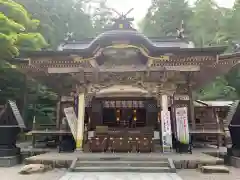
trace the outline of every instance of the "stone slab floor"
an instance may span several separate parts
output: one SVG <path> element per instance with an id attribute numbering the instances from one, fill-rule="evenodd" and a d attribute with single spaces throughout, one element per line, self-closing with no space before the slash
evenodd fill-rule
<path id="1" fill-rule="evenodd" d="M 177 173 L 183 180 L 240 180 L 240 169 L 232 168 L 230 168 L 230 173 L 228 174 L 221 174 L 223 173 L 217 174 L 204 174 L 199 171 L 195 170 L 182 170 Z"/>
<path id="2" fill-rule="evenodd" d="M 127 173 L 117 173 L 118 175 L 116 178 L 116 180 L 156 180 L 190 180 L 240 180 L 240 169 L 230 168 L 231 172 L 230 174 L 203 174 L 195 170 L 179 170 L 177 173 L 181 178 L 176 177 L 178 176 L 172 175 L 169 176 L 165 174 L 153 174 L 151 177 L 151 174 L 146 175 L 142 174 L 140 177 L 143 179 L 139 179 L 139 174 L 134 176 L 133 175 L 135 174 L 131 174 L 128 179 L 126 177 Z M 81 173 L 76 173 L 73 177 L 71 173 L 66 173 L 66 170 L 62 169 L 56 169 L 52 171 L 41 174 L 23 175 L 18 174 L 18 172 L 21 168 L 23 166 L 15 166 L 17 167 L 5 168 L 0 168 L 0 179 L 3 180 L 81 180 L 79 174 Z M 107 180 L 103 174 L 100 178 L 97 179 L 92 176 L 86 175 L 90 178 L 87 180 L 101 180 L 101 177 L 105 180 Z M 113 173 L 111 173 L 107 175 L 109 177 L 113 177 Z M 114 180 L 115 179 L 111 178 L 110 180 Z M 124 176 L 125 178 L 120 178 Z M 77 179 L 74 178 L 76 177 Z M 86 180 L 88 179 L 83 179 Z"/>

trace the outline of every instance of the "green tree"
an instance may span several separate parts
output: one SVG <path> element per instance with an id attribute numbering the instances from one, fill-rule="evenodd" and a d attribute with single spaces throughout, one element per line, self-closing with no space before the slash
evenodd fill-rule
<path id="1" fill-rule="evenodd" d="M 0 0 L 0 43 L 1 41 L 0 48 L 1 58 L 6 58 L 14 56 L 18 54 L 19 50 L 41 50 L 41 48 L 48 46 L 44 39 L 40 34 L 35 31 L 39 24 L 39 20 L 31 19 L 24 7 L 17 3 L 11 0 Z"/>
<path id="2" fill-rule="evenodd" d="M 147 14 L 144 19 L 140 24 L 140 26 L 142 30 L 146 35 L 151 36 L 157 36 L 155 37 L 170 35 L 176 35 L 176 28 L 179 28 L 182 22 L 183 21 L 187 23 L 191 15 L 191 10 L 188 5 L 187 1 L 183 0 L 155 0 L 151 2 L 153 3 L 149 9 Z"/>
<path id="3" fill-rule="evenodd" d="M 4 61 L 18 55 L 23 49 L 28 51 L 35 50 L 40 50 L 47 47 L 48 45 L 42 35 L 37 31 L 39 26 L 40 20 L 32 19 L 30 15 L 23 6 L 11 0 L 0 0 L 0 63 L 0 103 L 3 104 L 9 99 L 13 99 L 16 100 L 22 112 L 23 108 L 24 97 L 25 81 L 25 76 L 15 69 L 12 68 L 10 64 Z M 45 91 L 45 97 L 50 93 Z M 34 96 L 38 97 L 35 90 Z M 32 89 L 33 87 L 32 85 L 27 89 Z"/>
<path id="4" fill-rule="evenodd" d="M 106 6 L 106 2 L 104 1 L 100 1 L 97 8 L 96 7 L 92 18 L 92 19 L 94 30 L 96 34 L 102 33 L 108 26 L 112 25 L 112 21 L 111 20 L 113 16 L 113 12 Z"/>
<path id="5" fill-rule="evenodd" d="M 141 31 L 149 36 L 157 36 L 157 37 L 176 34 L 176 30 L 180 25 L 182 20 L 184 20 L 185 26 L 185 33 L 189 39 L 193 41 L 196 47 L 200 47 L 212 45 L 229 45 L 229 51 L 231 51 L 231 42 L 240 38 L 238 23 L 240 19 L 240 0 L 236 1 L 233 9 L 219 7 L 213 0 L 197 0 L 191 9 L 184 0 L 154 0 L 146 16 L 140 24 Z M 222 99 L 233 99 L 237 98 L 236 90 L 238 93 L 240 90 L 238 75 L 238 70 L 233 70 L 226 76 L 219 77 L 213 82 L 201 90 L 196 92 L 198 98 L 207 100 Z"/>
<path id="6" fill-rule="evenodd" d="M 20 3 L 31 13 L 33 17 L 40 20 L 40 25 L 37 30 L 42 34 L 53 49 L 56 49 L 60 43 L 67 39 L 68 34 L 71 34 L 70 39 L 79 40 L 90 37 L 94 37 L 95 33 L 92 23 L 91 16 L 86 12 L 90 11 L 87 5 L 89 4 L 82 0 L 43 0 L 15 0 Z"/>
<path id="7" fill-rule="evenodd" d="M 240 70 L 239 66 L 237 66 L 235 67 L 226 75 L 226 79 L 228 83 L 228 85 L 235 88 L 236 90 L 236 92 L 240 98 Z"/>
<path id="8" fill-rule="evenodd" d="M 193 9 L 193 13 L 188 23 L 188 26 L 191 33 L 190 32 L 190 37 L 194 42 L 196 46 L 200 46 L 201 47 L 211 45 L 219 44 L 223 44 L 225 40 L 225 36 L 221 31 L 225 22 L 225 9 L 219 8 L 215 2 L 211 0 L 197 0 Z"/>
<path id="9" fill-rule="evenodd" d="M 200 90 L 196 93 L 196 99 L 207 100 L 234 100 L 238 98 L 238 95 L 235 88 L 229 84 L 229 83 L 225 77 L 223 76 L 221 77 L 217 77 L 215 81 L 208 85 L 204 88 Z"/>

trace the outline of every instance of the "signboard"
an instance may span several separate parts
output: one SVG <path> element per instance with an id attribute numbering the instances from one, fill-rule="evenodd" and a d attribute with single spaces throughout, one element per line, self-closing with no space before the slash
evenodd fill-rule
<path id="1" fill-rule="evenodd" d="M 180 142 L 185 144 L 189 144 L 189 135 L 188 118 L 188 111 L 187 107 L 179 107 L 181 108 L 176 108 L 176 117 L 177 133 L 177 138 L 179 141 Z"/>
<path id="2" fill-rule="evenodd" d="M 26 127 L 23 119 L 15 102 L 10 100 L 8 101 L 14 115 L 16 120 L 17 120 L 18 126 L 21 128 L 25 129 Z"/>
<path id="3" fill-rule="evenodd" d="M 76 115 L 73 107 L 67 107 L 69 108 L 64 108 L 64 112 L 66 116 L 71 132 L 75 140 L 76 140 L 77 130 L 77 117 Z"/>
<path id="4" fill-rule="evenodd" d="M 172 148 L 172 133 L 171 126 L 170 111 L 161 111 L 161 119 L 162 135 L 162 140 L 163 152 L 171 152 Z"/>
<path id="5" fill-rule="evenodd" d="M 142 101 L 103 101 L 103 107 L 106 108 L 143 108 L 144 106 L 144 102 Z M 150 104 L 151 107 L 148 107 L 150 106 L 147 107 L 152 109 L 151 112 L 155 112 L 155 110 L 157 106 L 155 104 L 151 105 L 153 104 Z M 95 110 L 94 111 L 95 113 Z"/>

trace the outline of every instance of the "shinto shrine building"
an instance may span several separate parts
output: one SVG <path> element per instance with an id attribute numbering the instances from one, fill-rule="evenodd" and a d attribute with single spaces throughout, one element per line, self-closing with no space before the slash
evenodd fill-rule
<path id="1" fill-rule="evenodd" d="M 198 48 L 186 39 L 173 37 L 155 38 L 150 38 L 122 23 L 116 24 L 113 29 L 106 31 L 95 38 L 78 41 L 69 41 L 60 45 L 57 51 L 47 51 L 27 52 L 23 60 L 12 61 L 14 65 L 25 74 L 54 89 L 58 94 L 60 99 L 71 96 L 73 101 L 71 105 L 74 109 L 77 117 L 77 122 L 71 130 L 76 141 L 76 148 L 81 150 L 100 151 L 131 152 L 135 151 L 144 152 L 154 151 L 156 144 L 161 145 L 163 151 L 171 150 L 176 140 L 187 147 L 193 136 L 203 132 L 197 128 L 194 110 L 192 92 L 204 86 L 218 76 L 228 72 L 232 68 L 238 64 L 239 60 L 235 54 L 222 55 L 227 47 L 206 47 Z M 57 130 L 61 127 L 62 112 L 57 115 Z M 59 105 L 59 111 L 67 106 Z M 216 130 L 215 134 L 222 133 Z"/>

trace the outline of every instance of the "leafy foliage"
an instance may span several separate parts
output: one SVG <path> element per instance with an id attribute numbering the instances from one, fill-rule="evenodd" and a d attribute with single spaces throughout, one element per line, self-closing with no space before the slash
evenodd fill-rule
<path id="1" fill-rule="evenodd" d="M 1 43 L 0 48 L 0 52 L 1 54 L 0 58 L 7 58 L 12 57 L 18 55 L 19 51 L 22 46 L 24 49 L 41 50 L 41 48 L 48 46 L 41 34 L 33 32 L 37 27 L 39 25 L 39 21 L 37 20 L 31 19 L 27 12 L 22 5 L 19 4 L 11 0 L 0 0 L 0 41 Z"/>
<path id="2" fill-rule="evenodd" d="M 188 21 L 192 13 L 188 6 L 187 2 L 184 0 L 155 0 L 154 2 L 153 0 L 151 7 L 150 7 L 146 16 L 142 23 L 141 22 L 140 26 L 145 34 L 149 36 L 156 37 L 164 36 L 169 35 L 176 35 L 176 28 L 179 28 L 183 20 L 184 21 Z"/>
<path id="3" fill-rule="evenodd" d="M 104 24 L 107 20 L 109 14 L 107 8 L 106 10 L 104 1 L 100 1 L 98 4 L 94 3 L 95 7 L 91 7 L 91 3 L 87 3 L 83 0 L 41 0 L 43 1 L 35 0 L 15 0 L 24 5 L 28 11 L 32 14 L 34 18 L 40 19 L 40 25 L 38 29 L 40 33 L 44 36 L 47 41 L 51 46 L 51 48 L 56 49 L 59 44 L 68 39 L 80 40 L 85 38 L 94 37 L 96 34 L 96 32 L 101 32 L 101 30 L 104 26 Z M 90 11 L 93 16 L 90 16 Z"/>
<path id="4" fill-rule="evenodd" d="M 0 0 L 0 63 L 0 103 L 3 104 L 9 99 L 15 99 L 23 113 L 24 105 L 25 87 L 25 76 L 19 72 L 12 68 L 12 66 L 4 60 L 18 55 L 20 50 L 40 50 L 48 46 L 45 40 L 41 34 L 36 31 L 39 25 L 39 20 L 32 19 L 26 10 L 23 6 L 11 0 Z M 36 103 L 41 98 L 37 97 L 34 103 Z M 49 96 L 49 92 L 45 92 L 45 96 Z M 34 94 L 36 97 L 36 90 Z M 33 87 L 28 87 L 31 89 Z"/>

